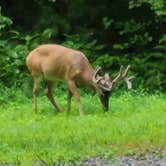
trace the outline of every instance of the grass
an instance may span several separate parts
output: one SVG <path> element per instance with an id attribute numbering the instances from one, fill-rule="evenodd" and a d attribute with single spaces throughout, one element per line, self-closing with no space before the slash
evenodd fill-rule
<path id="1" fill-rule="evenodd" d="M 100 103 L 96 96 L 92 96 L 84 95 L 82 98 L 83 107 L 86 115 L 82 117 L 79 116 L 77 107 L 73 99 L 71 115 L 67 117 L 66 113 L 57 114 L 52 106 L 48 101 L 46 97 L 39 97 L 38 104 L 39 112 L 37 115 L 33 115 L 32 110 L 32 101 L 24 96 L 20 91 L 14 97 L 5 103 L 1 102 L 0 111 L 0 163 L 5 162 L 11 162 L 35 160 L 39 159 L 46 162 L 58 160 L 75 161 L 85 158 L 97 156 L 109 157 L 113 155 L 118 155 L 130 153 L 141 153 L 155 149 L 166 147 L 166 96 L 162 94 L 148 95 L 141 94 L 139 95 L 133 95 L 128 93 L 118 96 L 114 96 L 110 98 L 110 111 L 107 113 L 103 113 Z M 66 97 L 60 96 L 58 99 L 59 103 L 65 108 L 66 102 Z"/>

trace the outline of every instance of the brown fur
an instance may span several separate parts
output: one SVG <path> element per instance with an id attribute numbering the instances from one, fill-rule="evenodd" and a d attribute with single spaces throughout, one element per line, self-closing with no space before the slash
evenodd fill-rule
<path id="1" fill-rule="evenodd" d="M 36 113 L 37 111 L 37 90 L 39 78 L 40 78 L 43 74 L 48 83 L 46 90 L 46 93 L 48 97 L 57 110 L 61 111 L 62 110 L 57 103 L 53 98 L 51 90 L 52 88 L 52 84 L 57 80 L 62 80 L 68 83 L 69 88 L 68 103 L 67 109 L 69 112 L 70 108 L 70 102 L 71 98 L 70 96 L 74 95 L 78 104 L 80 113 L 82 116 L 83 112 L 82 107 L 80 102 L 80 98 L 79 94 L 77 90 L 77 86 L 89 86 L 95 89 L 98 89 L 96 85 L 93 83 L 92 78 L 95 72 L 95 70 L 93 69 L 85 55 L 82 52 L 71 49 L 60 45 L 52 44 L 44 44 L 46 45 L 41 45 L 35 49 L 31 51 L 27 57 L 26 62 L 27 65 L 34 79 L 34 86 L 33 90 L 34 96 L 34 108 Z"/>
<path id="2" fill-rule="evenodd" d="M 48 44 L 46 45 L 42 45 L 38 47 L 29 53 L 28 57 L 26 62 L 29 69 L 34 77 L 39 77 L 43 74 L 47 81 L 48 80 L 52 81 L 59 80 L 66 80 L 64 81 L 71 80 L 75 80 L 79 79 L 81 85 L 81 81 L 83 81 L 83 83 L 91 84 L 91 78 L 88 76 L 93 75 L 94 71 L 94 69 L 92 68 L 84 54 L 78 51 L 58 45 L 54 44 Z"/>

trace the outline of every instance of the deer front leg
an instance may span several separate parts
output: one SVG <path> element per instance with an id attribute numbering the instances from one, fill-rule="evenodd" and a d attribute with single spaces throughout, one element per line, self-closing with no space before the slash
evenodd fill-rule
<path id="1" fill-rule="evenodd" d="M 34 109 L 34 113 L 37 114 L 37 98 L 38 88 L 38 84 L 39 78 L 38 77 L 34 77 L 34 81 L 33 90 L 33 99 Z"/>
<path id="2" fill-rule="evenodd" d="M 63 112 L 63 111 L 59 105 L 54 99 L 54 98 L 52 94 L 52 89 L 53 83 L 49 81 L 48 80 L 47 85 L 45 91 L 46 96 L 47 96 L 50 101 L 59 112 Z"/>
<path id="3" fill-rule="evenodd" d="M 68 114 L 69 114 L 71 106 L 71 100 L 73 95 L 71 91 L 70 90 L 69 88 L 68 90 L 67 103 L 67 111 L 66 109 L 67 113 Z"/>
<path id="4" fill-rule="evenodd" d="M 70 80 L 71 81 L 68 81 L 69 88 L 75 98 L 78 105 L 80 115 L 81 115 L 85 114 L 83 112 L 82 106 L 80 100 L 80 96 L 77 89 L 76 85 L 74 81 Z"/>

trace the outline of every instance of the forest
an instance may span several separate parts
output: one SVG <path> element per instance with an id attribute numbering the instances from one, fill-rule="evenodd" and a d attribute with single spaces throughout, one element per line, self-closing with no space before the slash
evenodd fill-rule
<path id="1" fill-rule="evenodd" d="M 160 161 L 162 157 L 165 162 L 163 151 L 166 146 L 166 85 L 166 0 L 78 0 L 74 1 L 70 0 L 30 0 L 26 1 L 20 0 L 15 1 L 1 0 L 0 5 L 0 111 L 0 165 L 4 166 L 8 165 L 19 166 L 24 165 L 31 166 L 83 166 L 85 159 L 94 161 L 93 165 L 101 165 L 95 163 L 96 157 L 108 160 L 118 156 L 131 156 L 135 155 L 142 156 L 148 153 L 156 155 Z M 131 65 L 128 75 L 135 77 L 132 81 L 132 88 L 130 92 L 122 81 L 110 96 L 108 112 L 103 112 L 99 99 L 95 93 L 87 89 L 82 89 L 80 92 L 81 100 L 85 114 L 82 118 L 79 115 L 77 102 L 72 101 L 70 115 L 66 115 L 66 112 L 61 113 L 57 113 L 44 94 L 45 80 L 41 81 L 38 98 L 38 114 L 33 114 L 33 80 L 31 75 L 26 66 L 26 58 L 29 52 L 41 44 L 46 44 L 50 43 L 59 44 L 83 52 L 93 67 L 101 66 L 100 74 L 109 73 L 111 79 L 117 75 L 121 66 Z M 60 83 L 54 90 L 54 94 L 61 106 L 66 111 L 67 95 L 66 85 Z M 132 165 L 129 160 L 127 165 Z M 138 161 L 142 160 L 138 157 Z"/>
<path id="2" fill-rule="evenodd" d="M 164 91 L 166 82 L 165 73 L 165 57 L 166 31 L 165 27 L 166 23 L 166 2 L 163 0 L 110 0 L 101 1 L 97 0 L 93 1 L 81 0 L 74 1 L 68 0 L 36 0 L 24 1 L 18 0 L 16 4 L 14 1 L 1 0 L 0 19 L 0 54 L 1 58 L 0 69 L 0 77 L 1 83 L 8 87 L 15 85 L 20 87 L 25 83 L 24 80 L 28 78 L 27 69 L 25 65 L 25 59 L 29 51 L 41 44 L 46 43 L 55 43 L 64 45 L 82 51 L 88 58 L 94 67 L 98 65 L 102 67 L 103 71 L 114 73 L 119 70 L 120 65 L 125 65 L 130 64 L 132 67 L 131 73 L 135 76 L 134 84 L 134 88 L 139 88 L 141 87 L 151 92 L 157 90 Z"/>

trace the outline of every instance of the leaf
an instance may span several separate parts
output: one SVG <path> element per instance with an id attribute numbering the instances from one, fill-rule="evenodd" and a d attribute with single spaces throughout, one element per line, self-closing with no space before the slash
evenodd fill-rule
<path id="1" fill-rule="evenodd" d="M 159 44 L 166 42 L 166 34 L 164 34 L 159 41 Z"/>
<path id="2" fill-rule="evenodd" d="M 53 33 L 53 29 L 48 29 L 44 30 L 44 32 L 42 34 L 42 38 L 45 40 L 50 39 Z"/>
<path id="3" fill-rule="evenodd" d="M 112 20 L 114 19 L 110 19 L 107 17 L 103 17 L 102 21 L 105 29 L 108 29 L 114 21 Z"/>

